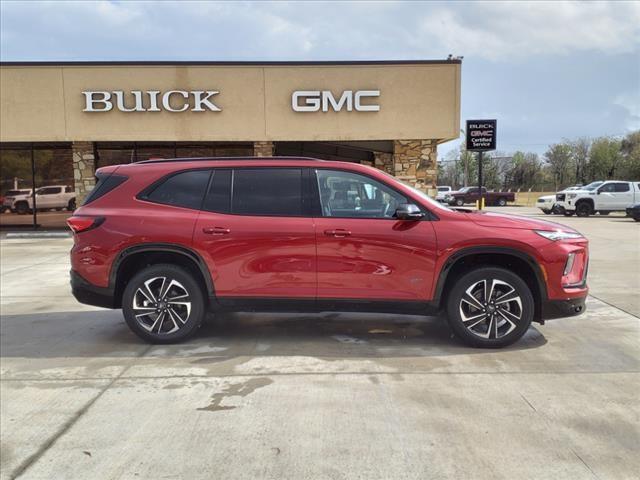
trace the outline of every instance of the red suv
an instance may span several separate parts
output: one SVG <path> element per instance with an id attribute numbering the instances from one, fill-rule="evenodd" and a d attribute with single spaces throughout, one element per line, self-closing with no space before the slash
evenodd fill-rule
<path id="1" fill-rule="evenodd" d="M 75 235 L 71 254 L 71 283 L 74 296 L 83 303 L 122 310 L 129 327 L 143 339 L 157 344 L 183 340 L 199 328 L 207 311 L 354 311 L 431 314 L 446 309 L 451 328 L 465 343 L 480 347 L 501 347 L 517 341 L 534 321 L 579 314 L 585 310 L 588 241 L 576 231 L 557 224 L 515 216 L 450 209 L 381 171 L 364 165 L 299 158 L 161 159 L 98 169 L 96 187 L 68 221 Z"/>

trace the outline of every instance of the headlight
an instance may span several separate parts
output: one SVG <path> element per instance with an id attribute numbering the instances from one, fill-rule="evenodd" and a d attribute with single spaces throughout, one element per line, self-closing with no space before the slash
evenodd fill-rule
<path id="1" fill-rule="evenodd" d="M 554 231 L 534 230 L 537 234 L 546 238 L 553 241 L 572 239 L 583 238 L 581 234 L 573 232 L 559 231 L 561 230 Z"/>
<path id="2" fill-rule="evenodd" d="M 577 194 L 573 193 L 569 193 L 567 196 L 567 197 L 572 199 L 577 197 Z"/>

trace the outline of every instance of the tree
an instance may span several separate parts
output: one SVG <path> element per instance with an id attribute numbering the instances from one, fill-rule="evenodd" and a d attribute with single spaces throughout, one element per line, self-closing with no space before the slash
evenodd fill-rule
<path id="1" fill-rule="evenodd" d="M 590 176 L 592 180 L 603 180 L 614 179 L 618 173 L 617 171 L 621 164 L 623 159 L 621 151 L 621 141 L 608 137 L 601 137 L 594 140 L 591 147 L 589 165 Z"/>
<path id="2" fill-rule="evenodd" d="M 575 183 L 587 184 L 587 166 L 588 168 L 591 141 L 587 138 L 583 137 L 567 143 L 570 145 L 572 160 L 575 166 Z"/>
<path id="3" fill-rule="evenodd" d="M 621 179 L 635 181 L 640 179 L 640 130 L 627 134 L 621 143 L 621 150 L 622 160 L 619 174 Z"/>
<path id="4" fill-rule="evenodd" d="M 566 186 L 570 178 L 570 169 L 572 165 L 571 150 L 570 146 L 565 143 L 560 143 L 558 144 L 552 144 L 547 151 L 544 156 L 553 176 L 556 190 L 558 190 L 560 186 Z"/>

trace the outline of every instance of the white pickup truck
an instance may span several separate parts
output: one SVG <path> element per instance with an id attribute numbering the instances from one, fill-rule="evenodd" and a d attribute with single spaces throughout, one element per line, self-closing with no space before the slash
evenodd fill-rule
<path id="1" fill-rule="evenodd" d="M 36 206 L 37 210 L 47 210 L 52 209 L 61 210 L 65 208 L 70 211 L 74 211 L 76 207 L 75 192 L 73 187 L 65 185 L 52 185 L 48 186 L 44 186 L 36 190 L 35 194 Z M 25 214 L 30 212 L 33 208 L 33 195 L 28 194 L 13 197 L 13 204 L 12 211 L 19 214 Z"/>
<path id="2" fill-rule="evenodd" d="M 624 211 L 633 204 L 640 201 L 640 182 L 633 182 L 612 180 L 594 182 L 578 190 L 567 192 L 561 192 L 556 195 L 556 204 L 564 209 L 565 215 L 570 216 L 574 214 L 580 217 L 585 217 L 598 213 L 605 215 L 615 211 Z"/>

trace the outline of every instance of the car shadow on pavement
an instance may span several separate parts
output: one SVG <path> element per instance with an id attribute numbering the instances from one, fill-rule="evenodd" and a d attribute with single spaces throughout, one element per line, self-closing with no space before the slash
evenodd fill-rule
<path id="1" fill-rule="evenodd" d="M 481 354 L 494 351 L 467 347 L 454 337 L 444 318 L 407 315 L 348 313 L 292 314 L 288 313 L 224 313 L 207 320 L 194 337 L 175 345 L 150 346 L 134 335 L 125 323 L 120 311 L 101 310 L 78 312 L 53 312 L 23 315 L 7 315 L 2 317 L 0 341 L 0 356 L 3 360 L 18 357 L 33 359 L 88 357 L 120 359 L 150 355 L 154 358 L 217 356 L 230 358 L 241 356 L 306 356 L 340 358 L 371 357 L 417 357 Z M 548 341 L 533 325 L 519 342 L 500 351 L 524 350 L 542 347 Z"/>

